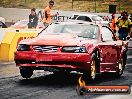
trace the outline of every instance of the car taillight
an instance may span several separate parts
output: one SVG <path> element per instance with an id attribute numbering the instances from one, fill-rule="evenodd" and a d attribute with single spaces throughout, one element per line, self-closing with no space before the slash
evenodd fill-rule
<path id="1" fill-rule="evenodd" d="M 17 51 L 30 51 L 31 50 L 30 45 L 23 44 L 19 44 L 17 48 Z"/>

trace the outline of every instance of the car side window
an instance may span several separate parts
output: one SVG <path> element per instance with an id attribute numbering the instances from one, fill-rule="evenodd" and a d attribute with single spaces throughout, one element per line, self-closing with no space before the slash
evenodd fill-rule
<path id="1" fill-rule="evenodd" d="M 112 31 L 110 31 L 110 29 L 106 27 L 102 27 L 102 35 L 103 41 L 114 41 Z"/>
<path id="2" fill-rule="evenodd" d="M 80 20 L 92 22 L 90 18 L 86 16 L 80 16 L 76 19 L 79 20 Z"/>
<path id="3" fill-rule="evenodd" d="M 78 16 L 79 15 L 75 15 L 71 17 L 71 19 L 75 20 Z"/>
<path id="4" fill-rule="evenodd" d="M 86 17 L 86 21 L 91 22 L 93 21 L 88 17 Z"/>

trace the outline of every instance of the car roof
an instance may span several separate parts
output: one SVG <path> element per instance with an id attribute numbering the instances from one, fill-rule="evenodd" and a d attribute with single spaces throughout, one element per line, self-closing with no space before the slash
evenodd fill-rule
<path id="1" fill-rule="evenodd" d="M 90 16 L 88 17 L 95 16 L 99 16 L 94 14 L 90 14 L 78 13 L 73 13 L 75 14 L 71 14 L 73 15 L 86 16 Z"/>
<path id="2" fill-rule="evenodd" d="M 88 22 L 80 20 L 67 20 L 69 21 L 58 22 L 54 22 L 54 24 L 81 24 L 94 25 L 99 25 L 99 23 L 93 22 Z"/>

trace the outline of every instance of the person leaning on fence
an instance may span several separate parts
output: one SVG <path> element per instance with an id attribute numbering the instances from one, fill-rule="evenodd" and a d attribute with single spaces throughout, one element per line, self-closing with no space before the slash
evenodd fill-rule
<path id="1" fill-rule="evenodd" d="M 38 23 L 38 17 L 35 11 L 35 8 L 34 8 L 32 9 L 31 10 L 31 14 L 29 15 L 29 19 L 28 28 L 36 28 Z"/>
<path id="2" fill-rule="evenodd" d="M 50 2 L 49 0 L 49 5 L 44 9 L 43 14 L 43 22 L 45 27 L 49 26 L 50 23 L 51 25 L 52 19 L 53 16 L 57 16 L 57 14 L 53 15 L 51 15 L 51 8 L 53 7 L 54 3 L 55 2 L 51 0 Z"/>
<path id="3" fill-rule="evenodd" d="M 121 15 L 122 17 L 118 19 L 116 25 L 117 23 L 117 27 L 120 29 L 118 31 L 119 35 L 119 39 L 122 40 L 126 40 L 127 34 L 128 36 L 128 30 L 129 32 L 128 28 L 131 23 L 130 19 L 128 19 L 128 16 L 127 11 L 126 13 L 125 11 L 121 13 Z"/>

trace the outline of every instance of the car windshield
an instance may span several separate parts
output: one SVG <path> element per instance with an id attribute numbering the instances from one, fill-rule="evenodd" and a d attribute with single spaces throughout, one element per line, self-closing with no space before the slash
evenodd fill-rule
<path id="1" fill-rule="evenodd" d="M 39 37 L 42 37 L 46 34 L 61 34 L 66 33 L 77 34 L 78 38 L 79 37 L 87 38 L 96 39 L 98 35 L 98 26 L 97 25 L 83 24 L 51 24 L 51 25 L 47 27 L 44 31 L 39 34 Z"/>
<path id="2" fill-rule="evenodd" d="M 103 19 L 99 16 L 92 16 L 92 20 L 95 21 L 103 21 Z"/>

